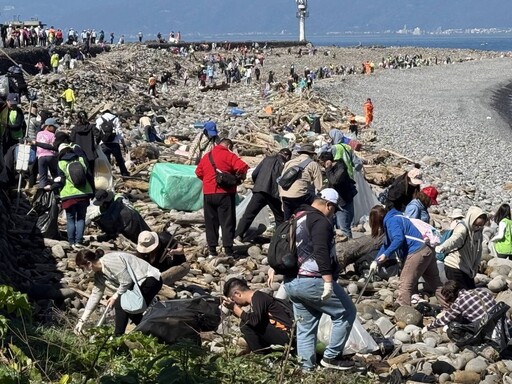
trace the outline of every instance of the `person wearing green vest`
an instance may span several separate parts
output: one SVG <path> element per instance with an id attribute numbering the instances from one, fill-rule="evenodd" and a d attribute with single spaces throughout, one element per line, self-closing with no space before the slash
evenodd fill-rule
<path id="1" fill-rule="evenodd" d="M 496 235 L 489 241 L 494 244 L 494 248 L 498 257 L 512 259 L 512 229 L 511 210 L 509 204 L 502 204 L 498 209 L 494 216 L 494 220 L 498 225 L 498 231 Z"/>
<path id="2" fill-rule="evenodd" d="M 53 189 L 60 189 L 60 196 L 62 203 L 62 208 L 66 211 L 67 225 L 67 233 L 68 241 L 74 249 L 80 249 L 83 245 L 83 237 L 85 229 L 85 220 L 87 208 L 91 197 L 93 193 L 92 182 L 92 176 L 88 169 L 86 159 L 80 147 L 64 143 L 59 145 L 58 156 L 58 170 L 59 176 L 54 180 Z"/>
<path id="3" fill-rule="evenodd" d="M 20 101 L 18 93 L 9 93 L 7 97 L 7 108 L 8 106 L 7 119 L 6 130 L 4 134 L 3 149 L 5 154 L 9 148 L 19 143 L 20 139 L 24 137 L 26 128 L 26 124 L 23 112 L 18 106 Z"/>

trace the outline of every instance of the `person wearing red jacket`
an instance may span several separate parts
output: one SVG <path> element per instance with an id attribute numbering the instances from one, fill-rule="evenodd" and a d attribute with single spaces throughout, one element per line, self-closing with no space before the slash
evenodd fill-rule
<path id="1" fill-rule="evenodd" d="M 210 256 L 218 256 L 217 249 L 219 237 L 219 225 L 222 230 L 222 240 L 225 254 L 228 256 L 233 256 L 233 240 L 235 233 L 236 221 L 235 206 L 236 186 L 225 188 L 218 185 L 216 179 L 216 167 L 218 171 L 235 175 L 241 180 L 244 179 L 249 167 L 241 158 L 231 151 L 233 144 L 230 139 L 223 138 L 220 143 L 202 157 L 197 167 L 195 172 L 198 178 L 202 180 L 203 184 L 204 204 L 204 212 L 206 235 Z M 215 168 L 210 158 L 211 154 Z"/>

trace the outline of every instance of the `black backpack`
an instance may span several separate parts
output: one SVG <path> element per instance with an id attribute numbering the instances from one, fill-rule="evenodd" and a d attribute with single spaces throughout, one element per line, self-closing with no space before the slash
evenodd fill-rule
<path id="1" fill-rule="evenodd" d="M 100 135 L 101 139 L 104 143 L 108 143 L 114 141 L 116 134 L 113 119 L 108 120 L 102 117 L 101 118 L 103 121 L 100 127 L 101 129 Z"/>
<path id="2" fill-rule="evenodd" d="M 67 170 L 71 180 L 74 186 L 79 188 L 85 186 L 87 182 L 86 170 L 83 164 L 77 159 L 76 159 L 69 162 L 67 166 Z"/>
<path id="3" fill-rule="evenodd" d="M 284 222 L 277 227 L 270 243 L 267 255 L 269 266 L 273 268 L 277 274 L 281 274 L 287 276 L 296 276 L 299 268 L 298 263 L 296 243 L 296 236 L 297 220 L 301 217 L 306 214 L 306 212 L 302 212 L 297 215 L 292 216 L 290 219 Z"/>
<path id="4" fill-rule="evenodd" d="M 277 179 L 277 183 L 280 185 L 283 190 L 287 191 L 293 184 L 297 180 L 301 177 L 303 171 L 307 166 L 307 165 L 313 161 L 312 159 L 308 158 L 297 165 L 290 168 L 286 170 L 284 174 Z"/>

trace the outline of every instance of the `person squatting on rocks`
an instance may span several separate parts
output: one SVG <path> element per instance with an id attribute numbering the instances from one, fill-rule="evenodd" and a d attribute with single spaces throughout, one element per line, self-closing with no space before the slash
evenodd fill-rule
<path id="1" fill-rule="evenodd" d="M 96 192 L 93 204 L 99 207 L 100 215 L 92 220 L 104 233 L 92 239 L 103 242 L 115 239 L 121 234 L 129 240 L 136 244 L 139 236 L 144 231 L 150 231 L 149 227 L 139 212 L 124 203 L 122 195 L 116 195 L 111 191 L 99 189 Z"/>
<path id="2" fill-rule="evenodd" d="M 339 209 L 338 204 L 339 195 L 333 188 L 326 188 L 320 192 L 319 196 L 315 197 L 311 205 L 302 204 L 297 213 L 296 243 L 297 247 L 298 271 L 297 276 L 285 277 L 284 282 L 284 287 L 293 305 L 294 315 L 297 322 L 297 353 L 300 357 L 303 371 L 312 371 L 316 366 L 316 333 L 322 312 L 331 317 L 332 323 L 331 337 L 320 364 L 325 367 L 339 369 L 349 369 L 354 366 L 354 362 L 342 359 L 342 353 L 356 317 L 356 309 L 350 298 L 345 291 L 337 282 L 339 267 L 336 254 L 332 219 L 335 213 Z"/>
<path id="3" fill-rule="evenodd" d="M 102 146 L 102 150 L 110 161 L 112 155 L 113 155 L 119 168 L 120 172 L 122 176 L 130 176 L 125 164 L 125 162 L 121 148 L 121 143 L 125 147 L 123 134 L 119 118 L 112 112 L 112 105 L 108 104 L 103 107 L 101 114 L 96 120 L 96 126 L 100 133 L 100 138 Z"/>
<path id="4" fill-rule="evenodd" d="M 231 278 L 225 283 L 223 292 L 224 298 L 222 305 L 233 313 L 237 317 L 241 319 L 241 324 L 240 329 L 246 341 L 250 351 L 256 353 L 267 353 L 271 352 L 270 346 L 275 345 L 286 346 L 290 340 L 293 321 L 293 312 L 291 307 L 287 302 L 277 299 L 266 293 L 260 291 L 256 291 L 249 288 L 246 281 L 238 278 Z M 241 307 L 251 306 L 251 312 L 246 312 Z"/>
<path id="5" fill-rule="evenodd" d="M 174 236 L 169 233 L 164 231 L 159 233 L 146 230 L 139 234 L 137 242 L 137 248 L 138 256 L 150 263 L 154 267 L 163 272 L 174 266 L 180 265 L 186 262 L 183 246 L 180 245 Z"/>
<path id="6" fill-rule="evenodd" d="M 498 209 L 494 216 L 494 220 L 497 225 L 498 223 L 498 229 L 497 233 L 490 241 L 495 252 L 497 257 L 511 259 L 512 257 L 512 225 L 510 205 L 508 204 L 502 204 Z"/>
<path id="7" fill-rule="evenodd" d="M 407 217 L 403 216 L 401 212 L 394 208 L 390 208 L 384 217 L 371 211 L 370 224 L 372 231 L 384 231 L 386 235 L 384 244 L 379 251 L 377 256 L 370 268 L 371 272 L 376 272 L 379 266 L 394 256 L 396 252 L 403 263 L 402 271 L 400 275 L 398 295 L 396 306 L 404 305 L 411 306 L 411 297 L 416 289 L 420 277 L 423 277 L 427 284 L 433 289 L 439 302 L 444 306 L 446 304 L 441 294 L 442 284 L 439 275 L 434 251 L 425 241 L 421 233 Z"/>
<path id="8" fill-rule="evenodd" d="M 246 176 L 249 167 L 239 156 L 232 152 L 233 144 L 231 140 L 225 138 L 209 152 L 202 157 L 195 171 L 197 176 L 203 183 L 205 227 L 209 253 L 210 256 L 218 256 L 217 249 L 219 237 L 219 225 L 222 229 L 222 240 L 225 254 L 228 256 L 233 256 L 233 241 L 235 233 L 236 219 L 235 206 L 236 188 Z M 233 179 L 228 185 L 220 185 L 217 181 L 219 173 L 225 173 Z"/>
<path id="9" fill-rule="evenodd" d="M 66 210 L 67 228 L 67 236 L 69 244 L 74 248 L 80 248 L 83 244 L 83 239 L 85 228 L 85 221 L 86 213 L 90 198 L 93 192 L 92 185 L 92 175 L 89 171 L 87 165 L 87 161 L 83 153 L 79 147 L 66 144 L 61 144 L 58 149 L 58 172 L 59 176 L 55 179 L 51 189 L 60 189 L 60 196 L 62 203 L 62 209 Z"/>
<path id="10" fill-rule="evenodd" d="M 438 205 L 437 198 L 438 192 L 436 188 L 432 186 L 428 186 L 420 190 L 415 190 L 414 199 L 405 207 L 404 215 L 410 218 L 414 219 L 418 219 L 423 221 L 430 224 L 430 216 L 428 212 L 428 208 L 432 205 Z"/>
<path id="11" fill-rule="evenodd" d="M 426 328 L 430 330 L 447 325 L 453 321 L 469 324 L 477 321 L 483 317 L 492 308 L 496 305 L 496 301 L 492 294 L 486 288 L 466 289 L 462 288 L 456 281 L 450 280 L 444 284 L 441 292 L 449 307 L 445 312 Z"/>
<path id="12" fill-rule="evenodd" d="M 59 127 L 59 126 L 54 118 L 49 118 L 45 121 L 43 130 L 37 133 L 35 141 L 37 161 L 38 161 L 39 188 L 51 189 L 52 181 L 48 180 L 48 172 L 50 172 L 53 180 L 58 177 L 58 165 L 57 152 L 54 146 L 55 138 L 55 132 Z"/>
<path id="13" fill-rule="evenodd" d="M 304 204 L 310 205 L 314 200 L 316 192 L 322 190 L 323 180 L 322 173 L 320 165 L 313 159 L 317 156 L 313 144 L 303 144 L 298 151 L 298 156 L 288 161 L 284 166 L 281 176 L 285 175 L 288 170 L 296 166 L 303 168 L 297 180 L 291 186 L 288 190 L 285 190 L 279 185 L 279 193 L 283 202 L 284 220 L 288 220 L 299 207 Z"/>
<path id="14" fill-rule="evenodd" d="M 456 281 L 461 288 L 466 289 L 475 289 L 475 285 L 474 278 L 478 271 L 482 255 L 482 240 L 483 242 L 482 230 L 487 220 L 487 216 L 479 207 L 473 206 L 468 209 L 465 219 L 456 225 L 451 236 L 444 242 L 435 248 L 436 253 L 444 253 L 446 256 L 444 260 L 446 277 L 450 280 Z"/>
<path id="15" fill-rule="evenodd" d="M 113 252 L 105 254 L 103 250 L 98 249 L 94 252 L 87 250 L 79 251 L 76 257 L 76 265 L 87 272 L 94 272 L 94 287 L 82 315 L 74 329 L 76 334 L 81 334 L 84 324 L 101 300 L 107 285 L 116 289 L 115 293 L 107 300 L 107 307 L 115 307 L 115 329 L 114 334 L 118 336 L 123 335 L 129 320 L 138 325 L 142 318 L 142 313 L 134 314 L 129 314 L 122 308 L 120 299 L 123 294 L 133 287 L 134 283 L 127 268 L 132 269 L 145 302 L 149 306 L 153 299 L 160 290 L 162 286 L 161 273 L 145 261 L 131 254 L 122 252 Z"/>
<path id="16" fill-rule="evenodd" d="M 251 175 L 254 183 L 251 199 L 236 229 L 235 236 L 237 241 L 243 241 L 246 233 L 259 212 L 268 204 L 274 216 L 276 228 L 284 221 L 284 215 L 278 189 L 277 179 L 281 174 L 285 164 L 291 157 L 291 151 L 285 148 L 280 150 L 277 155 L 269 156 L 262 160 L 254 170 Z"/>

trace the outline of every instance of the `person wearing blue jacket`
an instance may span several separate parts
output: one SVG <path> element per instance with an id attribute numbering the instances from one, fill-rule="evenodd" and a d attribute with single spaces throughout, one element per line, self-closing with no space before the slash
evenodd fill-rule
<path id="1" fill-rule="evenodd" d="M 370 267 L 371 271 L 376 271 L 379 265 L 388 259 L 396 256 L 403 261 L 403 267 L 400 276 L 398 298 L 396 304 L 398 306 L 406 305 L 411 306 L 411 295 L 416 289 L 419 278 L 423 277 L 426 283 L 435 290 L 436 296 L 443 307 L 446 303 L 441 293 L 442 285 L 436 263 L 435 254 L 434 250 L 426 244 L 420 232 L 408 218 L 395 208 L 391 208 L 386 214 L 382 220 L 382 215 L 370 215 L 370 225 L 372 229 L 381 229 L 385 234 L 384 244 L 380 249 L 375 260 Z"/>
<path id="2" fill-rule="evenodd" d="M 414 198 L 406 207 L 404 214 L 408 217 L 414 219 L 418 219 L 423 221 L 430 224 L 430 216 L 428 212 L 428 208 L 432 205 L 436 205 L 438 204 L 436 199 L 438 194 L 438 190 L 434 187 L 431 186 L 424 188 L 420 191 L 415 192 Z"/>

